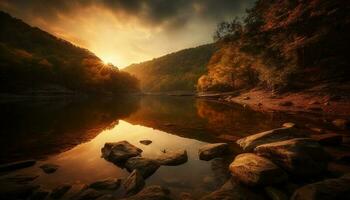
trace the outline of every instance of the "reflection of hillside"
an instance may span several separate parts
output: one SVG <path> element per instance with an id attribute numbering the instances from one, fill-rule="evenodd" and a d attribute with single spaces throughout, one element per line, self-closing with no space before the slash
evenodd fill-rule
<path id="1" fill-rule="evenodd" d="M 1 162 L 12 160 L 32 158 L 33 157 L 41 157 L 64 151 L 88 140 L 93 138 L 103 130 L 114 127 L 118 123 L 118 119 L 126 117 L 138 109 L 138 99 L 123 97 L 113 99 L 94 99 L 74 101 L 63 101 L 37 102 L 6 103 L 0 104 L 1 112 L 0 117 L 2 122 L 1 133 Z"/>
<path id="2" fill-rule="evenodd" d="M 195 99 L 188 97 L 178 97 L 156 96 L 144 96 L 140 102 L 140 107 L 138 111 L 131 114 L 128 118 L 123 119 L 129 123 L 141 125 L 164 131 L 170 133 L 178 135 L 182 137 L 197 139 L 203 141 L 212 141 L 215 139 L 209 135 L 205 129 L 205 122 L 202 118 L 198 117 L 196 108 L 194 104 Z"/>
<path id="3" fill-rule="evenodd" d="M 197 101 L 196 106 L 198 111 L 198 115 L 202 118 L 206 119 L 208 123 L 206 127 L 209 131 L 219 135 L 222 134 L 234 135 L 241 136 L 254 133 L 265 130 L 268 130 L 272 128 L 278 127 L 281 125 L 282 119 L 278 114 L 270 114 L 258 112 L 245 108 L 239 105 L 231 105 L 219 104 L 214 102 L 206 101 Z"/>

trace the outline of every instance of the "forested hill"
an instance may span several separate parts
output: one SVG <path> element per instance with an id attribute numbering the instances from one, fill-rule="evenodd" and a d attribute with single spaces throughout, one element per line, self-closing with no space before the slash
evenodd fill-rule
<path id="1" fill-rule="evenodd" d="M 102 93 L 106 94 L 137 91 L 138 89 L 138 83 L 136 79 L 125 72 L 119 71 L 117 67 L 106 65 L 97 57 L 92 53 L 85 49 L 80 48 L 64 40 L 58 38 L 46 32 L 34 27 L 32 27 L 20 20 L 12 17 L 8 14 L 0 11 L 0 22 L 1 26 L 0 33 L 0 93 L 34 94 L 54 92 L 87 93 Z"/>
<path id="2" fill-rule="evenodd" d="M 209 60 L 215 50 L 214 44 L 209 44 L 187 49 L 186 49 L 144 62 L 137 64 L 133 64 L 122 70 L 136 76 L 140 81 L 142 91 L 151 92 L 183 91 L 195 91 L 195 86 L 199 77 L 206 73 L 206 67 Z"/>

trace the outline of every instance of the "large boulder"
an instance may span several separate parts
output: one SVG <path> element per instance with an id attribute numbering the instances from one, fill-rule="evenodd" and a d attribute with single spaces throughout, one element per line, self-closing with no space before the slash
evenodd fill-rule
<path id="1" fill-rule="evenodd" d="M 293 195 L 291 199 L 294 200 L 325 200 L 346 199 L 350 199 L 350 174 L 348 174 L 336 179 L 328 179 L 318 182 L 306 185 L 296 190 Z"/>
<path id="2" fill-rule="evenodd" d="M 124 180 L 123 185 L 123 186 L 126 192 L 126 194 L 135 194 L 141 190 L 144 187 L 145 183 L 144 179 L 143 178 L 141 173 L 136 170 L 135 170 Z"/>
<path id="3" fill-rule="evenodd" d="M 155 160 L 157 160 L 159 164 L 163 165 L 167 165 L 172 166 L 179 165 L 184 163 L 187 162 L 188 159 L 187 152 L 186 150 L 180 150 L 176 151 L 168 151 L 165 153 L 164 153 Z"/>
<path id="4" fill-rule="evenodd" d="M 259 200 L 263 199 L 262 196 L 243 186 L 231 179 L 230 178 L 223 186 L 217 190 L 201 198 L 201 200 Z"/>
<path id="5" fill-rule="evenodd" d="M 126 141 L 119 141 L 121 142 L 111 143 L 105 143 L 104 147 L 101 149 L 102 153 L 102 157 L 109 161 L 116 163 L 119 163 L 124 162 L 130 158 L 132 157 L 139 156 L 142 152 L 142 150 L 133 145 Z"/>
<path id="6" fill-rule="evenodd" d="M 299 137 L 306 137 L 307 135 L 305 132 L 300 130 L 293 127 L 281 127 L 283 128 L 279 128 L 263 132 L 248 136 L 244 138 L 237 140 L 237 144 L 242 147 L 243 151 L 250 152 L 254 150 L 254 148 L 260 145 L 274 142 L 286 140 Z"/>
<path id="7" fill-rule="evenodd" d="M 287 180 L 287 174 L 281 169 L 276 165 L 269 160 L 263 157 L 250 153 L 245 153 L 239 155 L 235 157 L 234 161 L 230 164 L 229 168 L 233 175 L 239 179 L 243 183 L 249 186 L 266 185 L 270 185 L 277 184 L 283 182 Z"/>
<path id="8" fill-rule="evenodd" d="M 173 199 L 170 196 L 170 192 L 168 189 L 161 186 L 149 186 L 145 188 L 137 194 L 128 198 L 122 200 L 169 200 Z"/>
<path id="9" fill-rule="evenodd" d="M 229 148 L 229 145 L 226 143 L 217 143 L 213 144 L 209 144 L 202 146 L 199 150 L 199 157 L 201 160 L 205 160 L 207 161 L 212 159 L 216 157 L 219 157 L 223 155 L 228 152 Z"/>
<path id="10" fill-rule="evenodd" d="M 325 171 L 327 167 L 328 160 L 328 156 L 318 142 L 313 140 L 309 138 L 297 138 L 288 140 L 261 145 L 255 148 L 255 152 L 259 155 L 268 158 L 281 167 L 294 175 L 303 176 L 310 176 L 317 175 Z"/>
<path id="11" fill-rule="evenodd" d="M 146 178 L 152 175 L 160 166 L 160 164 L 155 160 L 147 158 L 139 157 L 134 157 L 129 159 L 128 159 L 126 163 L 125 164 L 125 168 L 130 172 L 134 170 L 136 170 L 140 172 L 144 178 Z"/>

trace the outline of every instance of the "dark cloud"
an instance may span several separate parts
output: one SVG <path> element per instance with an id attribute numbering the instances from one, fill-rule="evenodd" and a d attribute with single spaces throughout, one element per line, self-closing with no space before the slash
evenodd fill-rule
<path id="1" fill-rule="evenodd" d="M 94 0 L 13 0 L 2 0 L 0 3 L 0 8 L 15 12 L 22 17 L 27 18 L 31 16 L 40 17 L 49 21 L 54 20 L 57 16 L 72 12 L 76 9 L 85 8 L 91 6 L 95 6 L 107 9 L 119 16 L 118 14 L 122 13 L 126 16 L 135 17 L 146 24 L 159 26 L 166 25 L 166 26 L 178 28 L 183 25 L 188 21 L 195 17 L 199 17 L 208 20 L 213 20 L 218 21 L 232 17 L 238 16 L 244 13 L 245 9 L 249 7 L 253 4 L 254 0 Z"/>

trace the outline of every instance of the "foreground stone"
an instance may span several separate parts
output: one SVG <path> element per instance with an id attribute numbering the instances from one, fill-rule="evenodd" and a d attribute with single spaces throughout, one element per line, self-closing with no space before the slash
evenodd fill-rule
<path id="1" fill-rule="evenodd" d="M 37 162 L 34 160 L 23 160 L 25 161 L 21 161 L 10 163 L 0 165 L 0 172 L 11 171 L 24 168 L 32 166 Z"/>
<path id="2" fill-rule="evenodd" d="M 320 144 L 325 145 L 340 145 L 342 143 L 343 137 L 342 135 L 338 134 L 330 133 L 326 133 L 328 134 L 324 134 L 312 135 L 311 138 L 319 142 Z"/>
<path id="3" fill-rule="evenodd" d="M 188 158 L 187 151 L 185 150 L 179 150 L 177 151 L 168 151 L 165 153 L 164 153 L 156 159 L 158 163 L 162 165 L 166 165 L 173 166 L 182 164 L 186 162 L 187 162 Z"/>
<path id="4" fill-rule="evenodd" d="M 294 200 L 325 200 L 346 199 L 350 199 L 350 174 L 347 174 L 337 179 L 327 179 L 323 181 L 318 182 L 306 185 L 296 190 L 293 195 L 291 199 Z"/>
<path id="5" fill-rule="evenodd" d="M 120 187 L 121 183 L 121 179 L 116 179 L 111 178 L 107 179 L 101 180 L 90 184 L 88 187 L 97 190 L 116 190 Z"/>
<path id="6" fill-rule="evenodd" d="M 59 186 L 54 189 L 53 190 L 50 195 L 50 197 L 54 199 L 58 199 L 62 197 L 63 195 L 69 191 L 72 186 L 67 184 L 65 184 L 60 186 Z"/>
<path id="7" fill-rule="evenodd" d="M 202 200 L 259 200 L 263 199 L 261 196 L 248 189 L 242 186 L 233 180 L 232 179 L 228 181 L 221 187 L 221 188 L 207 195 L 200 199 Z"/>
<path id="8" fill-rule="evenodd" d="M 123 183 L 123 186 L 126 192 L 126 194 L 134 194 L 138 192 L 144 187 L 145 183 L 141 173 L 136 170 L 134 170 L 126 179 Z"/>
<path id="9" fill-rule="evenodd" d="M 237 144 L 241 146 L 244 151 L 249 152 L 254 150 L 254 148 L 260 145 L 274 142 L 286 140 L 299 137 L 306 137 L 305 133 L 295 128 L 291 127 L 283 127 L 281 128 L 275 129 L 263 132 L 248 136 L 237 141 Z"/>
<path id="10" fill-rule="evenodd" d="M 199 157 L 201 160 L 205 160 L 207 161 L 212 159 L 216 157 L 219 157 L 227 153 L 229 149 L 229 145 L 226 143 L 216 143 L 214 144 L 209 144 L 202 146 L 199 150 Z"/>
<path id="11" fill-rule="evenodd" d="M 273 162 L 292 174 L 299 176 L 312 176 L 317 175 L 325 171 L 327 167 L 328 156 L 318 142 L 315 141 L 309 138 L 297 138 L 284 141 L 271 143 L 267 144 L 261 145 L 255 148 L 255 152 L 259 155 L 267 158 L 273 161 Z"/>
<path id="12" fill-rule="evenodd" d="M 152 143 L 152 141 L 150 140 L 141 140 L 140 143 L 146 145 L 148 145 Z"/>
<path id="13" fill-rule="evenodd" d="M 263 157 L 261 157 L 251 153 L 244 153 L 246 154 L 241 154 L 236 157 L 229 167 L 230 170 L 239 181 L 249 186 L 266 185 L 271 185 L 280 183 L 286 181 L 288 177 L 286 173 L 281 169 L 269 160 Z"/>
<path id="14" fill-rule="evenodd" d="M 141 154 L 142 150 L 133 145 L 126 141 L 119 141 L 121 142 L 111 143 L 105 143 L 104 147 L 101 149 L 102 153 L 102 157 L 112 162 L 117 163 L 125 162 L 127 160 L 132 157 L 138 156 Z"/>
<path id="15" fill-rule="evenodd" d="M 126 163 L 125 164 L 125 168 L 130 172 L 136 170 L 141 173 L 144 178 L 146 178 L 152 175 L 160 166 L 160 164 L 156 161 L 155 160 L 141 157 L 135 157 L 128 159 Z"/>
<path id="16" fill-rule="evenodd" d="M 45 173 L 50 174 L 56 172 L 59 167 L 58 165 L 52 164 L 43 164 L 45 165 L 41 165 L 40 167 Z"/>
<path id="17" fill-rule="evenodd" d="M 168 189 L 161 186 L 148 186 L 138 193 L 138 194 L 125 199 L 123 200 L 169 200 L 173 199 L 170 197 L 170 192 Z"/>

